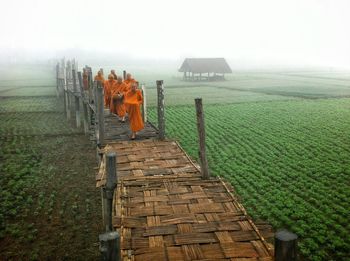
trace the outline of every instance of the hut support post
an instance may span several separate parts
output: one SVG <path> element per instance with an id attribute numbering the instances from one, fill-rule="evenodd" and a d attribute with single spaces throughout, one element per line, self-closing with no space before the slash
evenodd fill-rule
<path id="1" fill-rule="evenodd" d="M 200 98 L 196 98 L 195 101 L 196 111 L 197 121 L 197 125 L 199 140 L 199 155 L 201 167 L 201 172 L 203 180 L 204 179 L 209 179 L 210 175 L 209 176 L 209 171 L 207 157 L 206 153 L 205 136 L 205 130 L 204 115 L 202 103 L 202 99 Z"/>
<path id="2" fill-rule="evenodd" d="M 146 121 L 147 123 L 147 105 L 146 92 L 146 88 L 144 84 L 143 83 L 141 87 L 143 96 L 142 110 L 142 114 L 144 124 Z"/>
<path id="3" fill-rule="evenodd" d="M 157 90 L 158 106 L 158 124 L 159 138 L 160 140 L 164 140 L 165 138 L 165 120 L 164 101 L 164 89 L 163 80 L 157 80 L 156 82 L 157 86 Z"/>
<path id="4" fill-rule="evenodd" d="M 97 105 L 96 110 L 97 108 L 98 122 L 98 139 L 101 145 L 105 144 L 104 143 L 104 134 L 105 130 L 104 121 L 104 106 L 103 89 L 100 83 L 101 82 L 97 82 L 96 95 L 97 93 Z"/>
<path id="5" fill-rule="evenodd" d="M 280 230 L 282 231 L 278 231 L 275 235 L 275 260 L 278 261 L 296 261 L 297 259 L 297 241 L 298 237 L 297 235 L 286 230 Z"/>
<path id="6" fill-rule="evenodd" d="M 116 231 L 112 231 L 114 232 L 108 232 L 99 235 L 99 239 L 100 245 L 99 249 L 101 253 L 101 260 L 106 261 L 119 261 L 121 260 L 120 241 L 120 236 L 118 232 Z"/>
<path id="7" fill-rule="evenodd" d="M 124 81 L 126 78 L 126 74 L 127 74 L 125 69 L 124 71 L 123 69 L 123 77 Z"/>

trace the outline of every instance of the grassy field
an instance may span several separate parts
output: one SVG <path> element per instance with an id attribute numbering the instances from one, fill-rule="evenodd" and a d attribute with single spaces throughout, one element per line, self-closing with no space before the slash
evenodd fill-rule
<path id="1" fill-rule="evenodd" d="M 178 140 L 185 149 L 193 158 L 197 158 L 198 152 L 194 99 L 202 96 L 204 106 L 210 171 L 214 175 L 223 176 L 232 183 L 249 213 L 256 220 L 260 219 L 270 222 L 275 229 L 287 228 L 297 233 L 300 239 L 299 246 L 304 260 L 349 260 L 350 247 L 348 218 L 350 214 L 350 97 L 350 72 L 292 71 L 236 72 L 222 82 L 183 82 L 177 73 L 161 72 L 156 73 L 145 71 L 135 71 L 135 78 L 146 85 L 149 119 L 156 123 L 156 97 L 155 80 L 164 79 L 165 90 L 167 136 Z M 54 70 L 49 66 L 23 66 L 19 68 L 0 68 L 0 188 L 0 259 L 53 259 L 96 260 L 98 256 L 97 236 L 101 231 L 101 224 L 99 195 L 94 185 L 95 154 L 86 137 L 66 122 L 61 105 L 55 98 Z M 112 68 L 105 68 L 106 73 Z"/>
<path id="2" fill-rule="evenodd" d="M 236 75 L 226 82 L 208 83 L 188 83 L 193 87 L 185 88 L 183 82 L 177 86 L 173 81 L 169 87 L 165 82 L 166 118 L 166 126 L 167 136 L 179 140 L 181 144 L 192 157 L 197 158 L 198 152 L 194 98 L 203 97 L 207 135 L 207 143 L 210 169 L 212 174 L 222 176 L 232 183 L 249 213 L 256 219 L 268 220 L 276 229 L 287 228 L 297 233 L 300 239 L 299 247 L 304 260 L 349 260 L 350 240 L 348 236 L 350 229 L 348 219 L 350 215 L 350 110 L 350 73 L 295 72 L 291 73 L 268 72 L 270 73 L 244 73 Z M 156 124 L 155 91 L 152 87 L 148 89 L 149 117 Z"/>
<path id="3" fill-rule="evenodd" d="M 101 222 L 100 196 L 94 185 L 94 168 L 96 164 L 95 151 L 88 139 L 81 131 L 74 128 L 67 122 L 63 113 L 62 103 L 57 100 L 55 90 L 54 72 L 50 66 L 20 66 L 0 68 L 0 202 L 0 260 L 95 260 L 99 258 L 98 245 L 98 234 L 102 231 Z"/>

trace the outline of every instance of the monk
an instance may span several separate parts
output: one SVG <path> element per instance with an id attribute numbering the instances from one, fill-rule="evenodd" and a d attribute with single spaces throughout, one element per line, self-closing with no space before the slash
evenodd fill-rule
<path id="1" fill-rule="evenodd" d="M 88 79 L 88 73 L 87 69 L 83 68 L 83 76 L 82 74 L 83 82 L 83 87 L 86 92 L 89 88 Z"/>
<path id="2" fill-rule="evenodd" d="M 122 77 L 118 77 L 116 83 L 115 83 L 110 91 L 111 95 L 110 107 L 110 111 L 118 115 L 121 122 L 125 122 L 125 118 L 126 112 L 124 102 L 124 96 L 128 90 L 128 86 L 124 83 Z"/>
<path id="3" fill-rule="evenodd" d="M 143 102 L 142 92 L 138 89 L 138 82 L 135 82 L 131 84 L 131 88 L 125 95 L 125 105 L 127 109 L 129 118 L 131 132 L 132 132 L 131 138 L 133 141 L 136 137 L 136 133 L 144 128 L 144 124 L 141 113 L 140 106 Z"/>
<path id="4" fill-rule="evenodd" d="M 136 80 L 132 78 L 131 74 L 129 73 L 127 73 L 126 78 L 124 81 L 124 84 L 125 82 L 128 86 L 130 90 L 131 87 L 131 84 L 136 82 Z"/>
<path id="5" fill-rule="evenodd" d="M 103 86 L 103 85 L 105 81 L 102 73 L 100 69 L 97 74 L 94 78 L 94 80 L 100 82 L 102 86 Z"/>
<path id="6" fill-rule="evenodd" d="M 111 74 L 109 74 L 107 82 L 106 80 L 103 87 L 104 89 L 104 103 L 105 107 L 110 107 L 111 99 L 111 90 L 114 89 L 114 85 L 118 82 L 115 80 L 114 81 L 114 76 Z"/>
<path id="7" fill-rule="evenodd" d="M 112 71 L 111 69 L 111 74 L 114 76 L 114 80 L 117 80 L 117 76 L 114 69 Z"/>

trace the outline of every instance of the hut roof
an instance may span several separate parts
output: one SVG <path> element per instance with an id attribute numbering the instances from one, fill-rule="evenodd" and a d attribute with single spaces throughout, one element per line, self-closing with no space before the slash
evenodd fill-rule
<path id="1" fill-rule="evenodd" d="M 179 68 L 179 72 L 183 72 L 204 73 L 209 73 L 207 72 L 216 73 L 232 73 L 232 71 L 228 64 L 224 58 L 186 58 L 183 63 L 180 69 Z"/>

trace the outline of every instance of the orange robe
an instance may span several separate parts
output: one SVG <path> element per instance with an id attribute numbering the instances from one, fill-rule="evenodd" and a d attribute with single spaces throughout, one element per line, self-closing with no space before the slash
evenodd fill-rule
<path id="1" fill-rule="evenodd" d="M 110 109 L 111 112 L 116 114 L 120 117 L 124 117 L 126 113 L 124 102 L 123 100 L 118 100 L 114 97 L 117 96 L 119 94 L 125 95 L 125 94 L 128 90 L 128 86 L 124 83 L 123 82 L 119 84 L 117 81 L 112 87 L 112 88 L 110 91 L 111 94 Z"/>
<path id="2" fill-rule="evenodd" d="M 128 114 L 129 115 L 130 129 L 134 132 L 140 131 L 144 128 L 144 124 L 141 113 L 140 106 L 143 102 L 143 99 L 142 94 L 140 90 L 137 90 L 134 92 L 130 90 L 125 95 L 125 104 L 127 108 Z"/>
<path id="3" fill-rule="evenodd" d="M 130 79 L 128 79 L 124 80 L 124 83 L 128 86 L 129 90 L 131 88 L 131 84 L 135 82 L 136 82 L 136 80 L 132 78 Z"/>
<path id="4" fill-rule="evenodd" d="M 88 80 L 88 73 L 83 73 L 83 84 L 84 90 L 88 90 L 89 89 Z"/>
<path id="5" fill-rule="evenodd" d="M 111 80 L 107 80 L 107 82 L 106 80 L 103 87 L 104 89 L 104 103 L 105 107 L 109 107 L 110 106 L 111 98 L 111 90 L 114 89 L 114 86 L 117 82 L 115 80 L 109 81 Z"/>
<path id="6" fill-rule="evenodd" d="M 98 76 L 97 74 L 94 78 L 95 81 L 99 81 L 101 83 L 102 87 L 105 81 L 103 76 L 98 74 Z"/>

